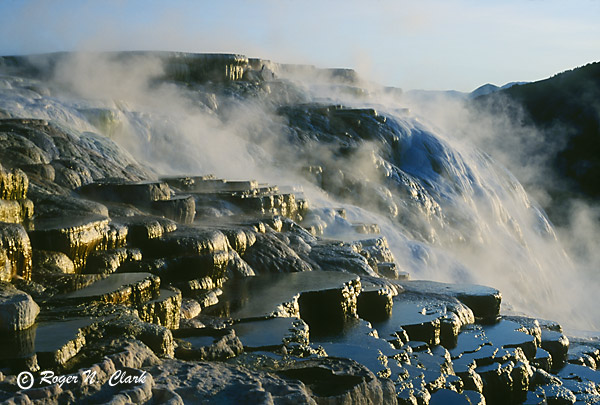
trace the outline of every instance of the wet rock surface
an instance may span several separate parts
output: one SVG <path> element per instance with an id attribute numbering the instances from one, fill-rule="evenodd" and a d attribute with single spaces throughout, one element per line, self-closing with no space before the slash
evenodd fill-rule
<path id="1" fill-rule="evenodd" d="M 23 330 L 30 327 L 34 324 L 35 319 L 39 312 L 39 307 L 29 295 L 17 289 L 12 285 L 5 282 L 0 282 L 0 332 L 7 333 Z"/>
<path id="2" fill-rule="evenodd" d="M 87 131 L 92 128 L 114 129 L 116 110 L 79 105 L 72 129 L 46 119 L 31 119 L 0 111 L 0 400 L 9 403 L 144 403 L 419 404 L 600 403 L 600 345 L 597 340 L 568 339 L 557 324 L 533 318 L 503 315 L 500 290 L 484 286 L 412 280 L 396 260 L 382 232 L 385 224 L 349 222 L 345 208 L 311 208 L 302 192 L 249 179 L 223 179 L 207 174 L 159 175 L 136 162 L 108 137 Z M 372 109 L 310 103 L 290 93 L 274 108 L 286 127 L 285 135 L 310 148 L 309 165 L 298 170 L 310 182 L 343 200 L 369 207 L 406 227 L 423 240 L 435 239 L 435 227 L 427 231 L 416 219 L 415 210 L 426 211 L 431 223 L 443 218 L 432 192 L 399 168 L 405 156 L 397 123 Z M 216 114 L 227 94 L 279 93 L 287 85 L 272 73 L 292 68 L 234 55 L 155 54 L 165 65 L 165 76 L 174 86 L 184 82 L 204 97 L 202 105 Z M 320 144 L 337 157 L 354 157 L 367 141 L 381 146 L 383 157 L 372 155 L 367 169 L 390 181 L 376 183 L 353 168 L 321 161 Z M 343 91 L 359 91 L 352 71 L 327 71 Z M 1 67 L 25 68 L 35 78 L 35 70 L 28 60 L 19 58 L 2 59 Z M 422 160 L 437 175 L 449 175 L 430 153 Z M 18 374 L 29 371 L 34 381 L 30 388 L 19 387 Z M 67 382 L 41 380 L 45 371 L 72 378 Z M 143 52 L 119 55 L 124 59 L 149 56 Z M 60 54 L 49 58 L 50 69 L 61 58 Z"/>
<path id="3" fill-rule="evenodd" d="M 0 280 L 5 281 L 10 281 L 16 277 L 26 280 L 30 280 L 31 276 L 32 254 L 30 239 L 22 225 L 18 224 L 8 224 L 0 222 Z"/>

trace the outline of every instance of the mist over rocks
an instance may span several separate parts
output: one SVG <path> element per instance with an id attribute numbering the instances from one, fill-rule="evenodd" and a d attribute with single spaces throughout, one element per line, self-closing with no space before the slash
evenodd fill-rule
<path id="1" fill-rule="evenodd" d="M 484 153 L 441 135 L 402 107 L 401 92 L 366 82 L 350 70 L 288 65 L 237 55 L 208 55 L 171 52 L 126 52 L 122 53 L 38 55 L 0 58 L 0 213 L 0 274 L 2 278 L 0 338 L 0 400 L 10 403 L 96 403 L 121 402 L 148 403 L 244 402 L 253 403 L 492 403 L 597 402 L 600 398 L 597 339 L 569 339 L 558 324 L 543 319 L 556 317 L 586 326 L 598 321 L 570 270 L 570 263 L 547 217 L 513 176 Z M 49 386 L 39 378 L 45 370 L 72 376 L 95 372 L 96 380 Z M 18 386 L 20 372 L 32 374 L 35 384 L 29 389 Z M 122 384 L 110 385 L 114 374 L 131 377 Z M 578 290 L 580 297 L 569 295 L 568 286 Z"/>

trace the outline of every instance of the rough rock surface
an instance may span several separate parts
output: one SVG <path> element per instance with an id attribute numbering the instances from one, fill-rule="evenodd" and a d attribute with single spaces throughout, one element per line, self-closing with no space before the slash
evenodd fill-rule
<path id="1" fill-rule="evenodd" d="M 11 281 L 14 277 L 18 277 L 27 280 L 31 279 L 31 272 L 32 256 L 30 239 L 22 225 L 16 224 L 10 224 L 0 223 L 0 281 Z"/>
<path id="2" fill-rule="evenodd" d="M 277 72 L 320 73 L 341 92 L 365 95 L 353 71 L 288 66 L 237 55 L 203 55 L 137 52 L 110 55 L 117 61 L 159 61 L 163 70 L 152 86 L 166 82 L 198 102 L 198 107 L 226 123 L 230 117 L 221 108 L 255 96 L 277 115 L 277 133 L 289 138 L 300 163 L 283 161 L 330 196 L 386 216 L 391 224 L 349 222 L 354 207 L 312 208 L 300 189 L 264 184 L 252 179 L 224 179 L 196 173 L 160 176 L 137 162 L 110 139 L 127 125 L 144 122 L 145 112 L 128 110 L 124 103 L 83 100 L 62 105 L 61 90 L 46 83 L 66 54 L 40 55 L 44 70 L 32 58 L 0 57 L 0 311 L 0 401 L 16 404 L 124 403 L 409 404 L 600 403 L 600 345 L 596 339 L 570 339 L 556 323 L 522 316 L 503 316 L 500 291 L 490 287 L 410 280 L 381 233 L 389 224 L 406 227 L 417 241 L 436 240 L 446 223 L 432 178 L 452 179 L 453 173 L 441 157 L 453 155 L 440 143 L 403 128 L 403 124 L 370 108 L 354 108 L 311 101 L 291 82 L 277 77 Z M 402 168 L 402 160 L 415 159 L 430 178 L 424 182 Z M 72 380 L 47 384 L 40 377 L 45 370 Z M 22 371 L 33 373 L 33 386 L 21 389 L 17 378 Z M 410 156 L 407 133 L 415 144 L 424 141 L 422 156 Z M 257 161 L 276 157 L 249 151 Z M 366 153 L 365 165 L 347 164 Z M 180 149 L 181 167 L 191 167 Z M 472 235 L 456 235 L 462 245 Z M 82 382 L 92 372 L 95 380 Z M 123 380 L 111 385 L 114 375 Z M 37 120 L 26 115 L 34 110 Z"/>
<path id="3" fill-rule="evenodd" d="M 0 282 L 0 332 L 7 333 L 27 329 L 33 325 L 40 310 L 38 306 L 30 295 L 18 290 L 10 284 L 4 282 Z"/>

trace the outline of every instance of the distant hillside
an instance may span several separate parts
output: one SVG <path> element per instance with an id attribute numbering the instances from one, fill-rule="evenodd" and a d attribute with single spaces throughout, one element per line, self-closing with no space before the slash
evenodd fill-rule
<path id="1" fill-rule="evenodd" d="M 460 100 L 473 99 L 481 96 L 488 95 L 501 90 L 506 89 L 519 84 L 523 84 L 528 82 L 510 82 L 500 87 L 490 83 L 485 84 L 481 86 L 469 93 L 452 90 L 408 90 L 407 95 L 413 100 L 424 102 L 429 102 L 432 100 Z"/>
<path id="2" fill-rule="evenodd" d="M 542 130 L 544 138 L 539 140 L 539 153 L 550 145 L 560 145 L 550 158 L 550 163 L 556 178 L 565 182 L 549 192 L 556 198 L 569 198 L 574 195 L 591 198 L 597 201 L 600 197 L 600 61 L 585 66 L 558 74 L 548 79 L 523 85 L 516 85 L 509 88 L 475 98 L 474 103 L 479 108 L 484 108 L 494 112 L 506 111 L 507 99 L 516 102 L 516 106 L 521 105 L 525 113 L 525 124 L 533 124 Z"/>
<path id="3" fill-rule="evenodd" d="M 516 85 L 524 84 L 528 82 L 510 82 L 500 87 L 490 83 L 488 83 L 479 87 L 467 95 L 470 98 L 475 98 L 481 96 L 487 95 L 501 90 L 510 88 Z"/>

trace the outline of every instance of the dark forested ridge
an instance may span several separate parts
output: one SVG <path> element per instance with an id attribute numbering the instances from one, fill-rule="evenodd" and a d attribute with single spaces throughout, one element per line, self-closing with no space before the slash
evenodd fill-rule
<path id="1" fill-rule="evenodd" d="M 474 102 L 479 108 L 483 107 L 494 112 L 506 107 L 507 98 L 523 107 L 525 114 L 523 124 L 533 124 L 542 130 L 544 136 L 539 145 L 539 153 L 544 153 L 547 144 L 560 145 L 550 158 L 553 171 L 557 178 L 566 181 L 555 189 L 549 191 L 556 197 L 574 195 L 594 199 L 600 198 L 600 132 L 600 62 L 595 62 L 554 76 L 544 80 L 522 85 L 518 85 L 487 95 L 476 98 Z"/>

